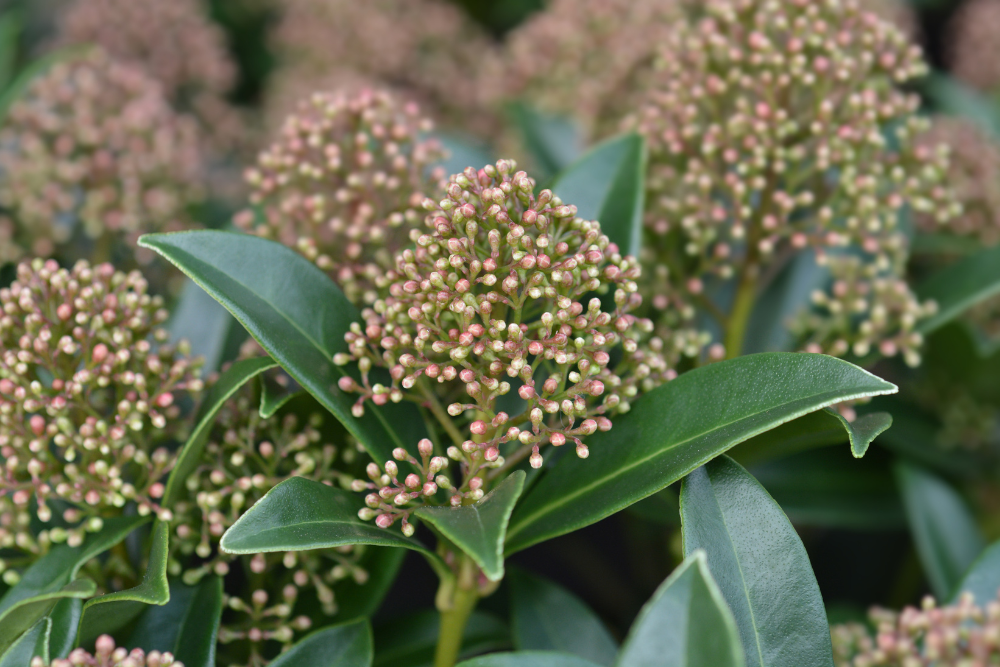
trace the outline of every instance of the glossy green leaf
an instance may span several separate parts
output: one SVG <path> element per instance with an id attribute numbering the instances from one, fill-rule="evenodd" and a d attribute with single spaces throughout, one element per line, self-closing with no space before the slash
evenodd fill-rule
<path id="1" fill-rule="evenodd" d="M 577 124 L 568 117 L 546 113 L 521 102 L 510 104 L 509 112 L 514 125 L 520 130 L 523 140 L 533 159 L 533 166 L 543 182 L 549 179 L 571 165 L 581 154 L 584 144 L 582 134 Z"/>
<path id="2" fill-rule="evenodd" d="M 268 419 L 272 417 L 283 407 L 289 402 L 300 395 L 304 395 L 304 392 L 296 392 L 287 390 L 276 383 L 262 376 L 261 379 L 261 397 L 259 409 L 259 414 L 261 418 Z"/>
<path id="3" fill-rule="evenodd" d="M 599 667 L 593 663 L 573 655 L 555 652 L 535 651 L 507 653 L 495 653 L 475 658 L 459 663 L 456 667 Z"/>
<path id="4" fill-rule="evenodd" d="M 125 646 L 150 650 L 169 651 L 187 667 L 215 667 L 216 642 L 223 606 L 223 593 L 222 578 L 215 576 L 206 576 L 195 586 L 188 586 L 174 580 L 170 583 L 170 601 L 165 606 L 150 606 L 138 620 Z"/>
<path id="5" fill-rule="evenodd" d="M 525 472 L 515 470 L 502 483 L 473 505 L 457 507 L 420 507 L 414 513 L 433 527 L 473 559 L 490 581 L 498 581 L 503 578 L 504 570 L 503 547 L 511 514 L 524 486 Z"/>
<path id="6" fill-rule="evenodd" d="M 57 591 L 43 593 L 20 601 L 8 607 L 0 616 L 0 656 L 13 645 L 23 634 L 52 611 L 58 602 L 65 598 L 89 598 L 96 593 L 96 584 L 88 578 L 81 578 L 70 582 Z"/>
<path id="7" fill-rule="evenodd" d="M 618 646 L 600 619 L 584 603 L 571 593 L 553 582 L 518 569 L 511 572 L 507 578 L 510 589 L 511 613 L 511 633 L 514 646 L 519 651 L 556 651 L 574 655 L 609 667 L 615 662 Z"/>
<path id="8" fill-rule="evenodd" d="M 63 544 L 54 547 L 24 572 L 19 583 L 10 589 L 0 601 L 0 616 L 16 604 L 31 598 L 59 591 L 74 578 L 84 563 L 115 545 L 134 529 L 151 520 L 151 517 L 118 517 L 105 520 L 103 528 L 96 533 L 89 535 L 82 546 L 73 547 Z"/>
<path id="9" fill-rule="evenodd" d="M 913 464 L 900 461 L 895 466 L 896 477 L 916 548 L 932 590 L 939 600 L 948 599 L 959 584 L 963 576 L 985 547 L 985 542 L 965 501 L 949 484 L 929 471 Z"/>
<path id="10" fill-rule="evenodd" d="M 514 513 L 508 533 L 507 554 L 598 521 L 667 486 L 737 444 L 801 416 L 845 400 L 895 392 L 896 387 L 847 362 L 826 356 L 796 353 L 764 353 L 713 364 L 691 371 L 639 398 L 626 415 L 614 418 L 612 430 L 588 437 L 589 459 L 565 455 L 526 495 Z"/>
<path id="11" fill-rule="evenodd" d="M 685 555 L 701 548 L 706 552 L 709 568 L 735 618 L 748 667 L 833 667 L 831 638 L 823 601 L 805 548 L 785 514 L 755 479 L 733 460 L 722 456 L 693 472 L 683 481 L 681 495 L 682 531 Z"/>
<path id="12" fill-rule="evenodd" d="M 340 391 L 336 382 L 346 371 L 332 363 L 333 355 L 347 350 L 344 335 L 359 317 L 358 312 L 337 287 L 321 270 L 292 250 L 280 244 L 253 236 L 219 231 L 204 230 L 169 234 L 146 235 L 140 239 L 140 245 L 155 250 L 183 271 L 231 312 L 261 346 L 304 388 L 343 423 L 350 433 L 382 464 L 389 459 L 395 446 L 416 451 L 416 443 L 427 434 L 417 408 L 412 403 L 389 404 L 385 406 L 366 405 L 364 417 L 356 418 L 351 411 L 357 397 Z"/>
<path id="13" fill-rule="evenodd" d="M 88 600 L 84 605 L 79 631 L 80 643 L 84 644 L 104 633 L 112 634 L 140 614 L 149 605 L 161 606 L 166 604 L 170 598 L 167 570 L 169 549 L 169 523 L 158 522 L 154 525 L 148 564 L 142 580 L 138 585 L 130 589 L 110 593 Z"/>
<path id="14" fill-rule="evenodd" d="M 374 631 L 375 656 L 373 667 L 431 667 L 439 634 L 440 615 L 437 611 L 428 609 L 412 613 L 376 627 Z M 494 615 L 479 611 L 473 611 L 464 629 L 460 659 L 492 651 L 510 648 L 509 629 L 503 621 Z"/>
<path id="15" fill-rule="evenodd" d="M 842 443 L 846 440 L 850 443 L 852 455 L 857 458 L 864 456 L 873 440 L 892 426 L 892 417 L 889 413 L 879 412 L 862 415 L 853 422 L 849 422 L 834 410 L 827 408 L 809 414 L 775 428 L 738 445 L 729 453 L 730 457 L 745 466 L 767 460 L 786 456 L 807 450 Z"/>
<path id="16" fill-rule="evenodd" d="M 633 133 L 609 139 L 593 148 L 556 177 L 552 189 L 565 203 L 576 205 L 581 218 L 599 221 L 603 232 L 618 246 L 623 254 L 637 256 L 640 250 L 644 208 L 647 153 L 645 141 L 641 136 Z"/>
<path id="17" fill-rule="evenodd" d="M 78 598 L 69 598 L 59 601 L 50 616 L 51 624 L 48 640 L 48 648 L 51 659 L 66 658 L 76 644 L 77 630 L 82 613 L 84 601 Z"/>
<path id="18" fill-rule="evenodd" d="M 996 600 L 1000 591 L 1000 541 L 997 541 L 984 550 L 971 566 L 952 596 L 952 602 L 957 602 L 959 597 L 964 593 L 972 593 L 976 602 L 980 606 L 984 606 L 989 602 Z"/>
<path id="19" fill-rule="evenodd" d="M 248 554 L 306 550 L 360 544 L 405 548 L 421 552 L 435 565 L 440 559 L 415 539 L 405 537 L 396 529 L 380 529 L 372 522 L 363 522 L 358 517 L 358 511 L 363 505 L 363 500 L 358 495 L 300 477 L 293 477 L 277 485 L 240 517 L 223 536 L 220 545 L 224 552 L 236 554 Z"/>
<path id="20" fill-rule="evenodd" d="M 938 304 L 936 314 L 920 322 L 916 329 L 925 336 L 956 318 L 973 306 L 995 295 L 1000 293 L 1000 247 L 994 247 L 965 258 L 933 275 L 916 289 L 916 294 L 922 301 L 932 299 Z"/>
<path id="21" fill-rule="evenodd" d="M 203 371 L 207 373 L 217 370 L 222 360 L 230 330 L 236 324 L 230 313 L 193 281 L 188 280 L 185 284 L 179 301 L 174 308 L 167 326 L 173 341 L 184 339 L 190 342 L 192 356 L 201 357 L 204 361 Z"/>
<path id="22" fill-rule="evenodd" d="M 373 658 L 373 643 L 371 629 L 367 618 L 352 623 L 330 627 L 314 632 L 298 642 L 271 663 L 271 667 L 371 667 Z"/>
<path id="23" fill-rule="evenodd" d="M 756 299 L 743 343 L 743 354 L 762 352 L 794 351 L 796 342 L 788 326 L 788 322 L 803 311 L 812 308 L 811 295 L 814 290 L 822 288 L 829 279 L 829 269 L 818 264 L 811 248 L 795 254 Z"/>
<path id="24" fill-rule="evenodd" d="M 6 651 L 0 652 L 0 667 L 28 667 L 33 657 L 41 657 L 47 665 L 51 658 L 48 648 L 48 642 L 52 624 L 51 618 L 45 617 L 38 621 L 27 631 L 22 634 Z"/>
<path id="25" fill-rule="evenodd" d="M 744 667 L 745 659 L 735 620 L 708 568 L 705 552 L 697 549 L 673 572 L 644 606 L 631 628 L 616 662 L 617 667 Z"/>
<path id="26" fill-rule="evenodd" d="M 203 401 L 199 409 L 195 426 L 177 458 L 177 462 L 168 479 L 163 501 L 164 506 L 171 507 L 184 495 L 184 482 L 197 468 L 201 460 L 217 415 L 223 406 L 244 384 L 265 371 L 279 365 L 270 357 L 257 357 L 236 362 L 219 377 Z"/>
<path id="27" fill-rule="evenodd" d="M 749 470 L 779 505 L 794 525 L 865 531 L 901 530 L 906 528 L 906 519 L 886 456 L 868 457 L 859 462 L 841 448 L 826 448 L 821 450 L 805 451 L 782 458 L 763 462 L 748 466 Z"/>

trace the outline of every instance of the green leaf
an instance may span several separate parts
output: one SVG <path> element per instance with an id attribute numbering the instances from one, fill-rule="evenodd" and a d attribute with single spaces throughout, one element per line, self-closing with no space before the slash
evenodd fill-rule
<path id="1" fill-rule="evenodd" d="M 532 651 L 528 652 L 508 653 L 496 653 L 483 656 L 459 663 L 456 667 L 599 667 L 594 663 L 572 655 L 553 652 Z"/>
<path id="2" fill-rule="evenodd" d="M 514 646 L 517 650 L 556 651 L 574 655 L 609 667 L 615 662 L 618 646 L 600 619 L 584 603 L 571 593 L 555 583 L 516 568 L 508 576 L 511 604 L 511 632 Z"/>
<path id="3" fill-rule="evenodd" d="M 939 600 L 949 599 L 962 577 L 985 547 L 985 542 L 966 503 L 958 493 L 946 482 L 927 470 L 915 465 L 901 461 L 895 466 L 896 477 L 916 548 L 932 590 Z"/>
<path id="4" fill-rule="evenodd" d="M 503 577 L 504 569 L 503 546 L 511 513 L 523 489 L 525 476 L 524 471 L 514 471 L 502 483 L 473 505 L 456 507 L 421 507 L 416 510 L 415 515 L 423 519 L 473 559 L 490 581 L 500 581 Z"/>
<path id="5" fill-rule="evenodd" d="M 638 399 L 626 415 L 614 418 L 613 430 L 588 437 L 589 459 L 565 455 L 526 495 L 514 513 L 508 533 L 507 555 L 542 541 L 592 524 L 667 486 L 737 444 L 801 416 L 842 401 L 898 391 L 896 387 L 847 362 L 822 355 L 795 353 L 765 353 L 712 364 L 689 372 Z"/>
<path id="6" fill-rule="evenodd" d="M 18 55 L 19 43 L 24 23 L 22 13 L 18 8 L 5 10 L 0 16 L 0 90 L 5 89 L 11 83 L 15 73 L 15 67 Z"/>
<path id="7" fill-rule="evenodd" d="M 734 615 L 749 667 L 832 667 L 833 659 L 830 633 L 822 598 L 804 546 L 782 510 L 752 476 L 728 457 L 722 456 L 690 474 L 683 482 L 681 494 L 682 531 L 685 555 L 704 548 L 710 569 Z"/>
<path id="8" fill-rule="evenodd" d="M 40 594 L 20 601 L 8 607 L 0 616 L 0 656 L 17 641 L 19 637 L 51 612 L 59 601 L 65 598 L 87 598 L 93 596 L 96 591 L 96 583 L 87 578 L 79 578 L 67 584 L 59 590 Z"/>
<path id="9" fill-rule="evenodd" d="M 837 447 L 802 452 L 790 456 L 749 466 L 749 470 L 780 506 L 794 524 L 865 531 L 877 531 L 906 529 L 906 518 L 885 456 L 873 457 L 858 461 L 845 451 Z"/>
<path id="10" fill-rule="evenodd" d="M 445 171 L 446 175 L 461 173 L 465 168 L 472 166 L 478 169 L 488 164 L 494 163 L 496 159 L 488 145 L 476 139 L 466 136 L 461 136 L 445 132 L 437 131 L 433 135 L 441 144 L 447 153 L 447 157 L 440 165 Z"/>
<path id="11" fill-rule="evenodd" d="M 849 422 L 834 410 L 827 408 L 809 414 L 775 428 L 738 445 L 729 453 L 730 457 L 745 466 L 767 460 L 786 456 L 811 449 L 839 444 L 846 440 L 850 442 L 852 455 L 857 458 L 864 456 L 873 440 L 892 426 L 892 416 L 881 411 L 860 416 L 853 422 Z"/>
<path id="12" fill-rule="evenodd" d="M 163 606 L 171 599 L 167 575 L 169 539 L 169 524 L 159 521 L 154 525 L 148 565 L 140 584 L 130 589 L 110 593 L 88 600 L 83 607 L 83 614 L 79 628 L 79 642 L 82 646 L 101 634 L 112 634 L 144 611 L 146 606 L 151 605 Z"/>
<path id="13" fill-rule="evenodd" d="M 51 622 L 48 644 L 50 659 L 66 658 L 76 643 L 77 630 L 82 613 L 84 603 L 82 599 L 76 598 L 67 598 L 59 601 L 50 616 Z"/>
<path id="14" fill-rule="evenodd" d="M 697 549 L 673 572 L 644 606 L 629 632 L 616 663 L 620 667 L 743 667 L 746 663 L 735 620 L 708 568 L 705 552 Z"/>
<path id="15" fill-rule="evenodd" d="M 223 357 L 230 329 L 234 322 L 232 317 L 225 309 L 194 282 L 189 280 L 185 284 L 179 301 L 172 312 L 168 327 L 172 340 L 185 339 L 190 342 L 192 356 L 201 356 L 204 360 L 203 370 L 207 373 L 217 370 Z"/>
<path id="16" fill-rule="evenodd" d="M 10 589 L 0 601 L 0 615 L 4 614 L 14 605 L 31 598 L 59 591 L 75 577 L 84 563 L 107 550 L 119 542 L 134 529 L 150 521 L 151 517 L 118 517 L 105 520 L 103 528 L 96 533 L 89 535 L 82 546 L 73 547 L 63 544 L 54 547 L 24 572 L 19 583 Z"/>
<path id="17" fill-rule="evenodd" d="M 522 102 L 515 102 L 509 106 L 509 112 L 514 124 L 520 131 L 533 160 L 533 166 L 538 169 L 542 182 L 547 181 L 577 160 L 583 150 L 584 142 L 580 129 L 576 123 L 568 117 L 542 112 Z"/>
<path id="18" fill-rule="evenodd" d="M 379 463 L 387 461 L 396 446 L 416 451 L 416 445 L 426 434 L 418 409 L 411 403 L 389 404 L 385 406 L 366 405 L 364 417 L 355 418 L 351 411 L 356 398 L 339 390 L 337 382 L 346 370 L 331 363 L 335 353 L 347 351 L 344 337 L 351 323 L 360 320 L 358 312 L 337 287 L 321 270 L 292 250 L 280 244 L 253 236 L 219 231 L 204 230 L 169 234 L 146 235 L 139 240 L 141 246 L 155 250 L 178 267 L 227 308 L 263 348 L 304 388 L 337 417 Z"/>
<path id="19" fill-rule="evenodd" d="M 434 610 L 423 610 L 406 615 L 374 629 L 375 656 L 373 667 L 431 667 L 438 638 L 440 625 L 440 614 Z M 479 611 L 473 611 L 464 629 L 460 658 L 477 655 L 490 651 L 510 648 L 509 630 L 504 622 L 494 615 Z"/>
<path id="20" fill-rule="evenodd" d="M 379 528 L 371 522 L 363 522 L 358 517 L 358 511 L 363 505 L 363 500 L 357 495 L 300 477 L 293 477 L 277 485 L 239 518 L 222 537 L 220 545 L 224 552 L 235 554 L 251 554 L 281 551 L 297 551 L 360 544 L 406 548 L 420 552 L 433 564 L 440 564 L 440 558 L 413 538 L 407 538 L 396 530 Z"/>
<path id="21" fill-rule="evenodd" d="M 756 299 L 744 341 L 743 354 L 758 352 L 793 351 L 796 343 L 787 323 L 802 311 L 812 307 L 811 296 L 814 290 L 824 287 L 829 278 L 829 268 L 818 266 L 814 251 L 807 249 L 795 254 Z"/>
<path id="22" fill-rule="evenodd" d="M 644 139 L 638 134 L 631 133 L 607 140 L 593 148 L 556 177 L 552 189 L 565 203 L 576 205 L 581 218 L 599 221 L 603 232 L 619 247 L 623 255 L 639 256 L 643 223 L 647 150 Z"/>
<path id="23" fill-rule="evenodd" d="M 305 392 L 299 392 L 289 391 L 279 385 L 275 382 L 269 380 L 265 377 L 261 377 L 261 398 L 259 410 L 260 417 L 264 419 L 268 419 L 272 417 L 291 400 L 301 395 L 305 395 Z"/>
<path id="24" fill-rule="evenodd" d="M 954 78 L 942 72 L 933 72 L 921 79 L 919 85 L 923 92 L 939 111 L 952 115 L 962 116 L 976 123 L 995 137 L 1000 137 L 1000 118 L 994 105 L 980 93 Z"/>
<path id="25" fill-rule="evenodd" d="M 27 631 L 22 634 L 19 639 L 5 651 L 0 653 L 0 667 L 28 667 L 33 657 L 41 657 L 47 665 L 50 660 L 50 654 L 48 648 L 48 642 L 52 624 L 51 617 L 45 617 L 38 621 Z"/>
<path id="26" fill-rule="evenodd" d="M 271 667 L 371 667 L 373 658 L 373 643 L 371 630 L 367 618 L 348 624 L 330 627 L 312 633 L 297 643 L 270 663 Z"/>
<path id="27" fill-rule="evenodd" d="M 217 415 L 223 406 L 244 384 L 265 371 L 279 365 L 269 357 L 258 357 L 235 362 L 227 371 L 223 373 L 212 387 L 199 409 L 196 425 L 178 456 L 177 461 L 167 481 L 163 502 L 164 506 L 171 507 L 181 498 L 184 492 L 184 482 L 198 467 Z"/>
<path id="28" fill-rule="evenodd" d="M 202 579 L 197 586 L 188 586 L 176 581 L 170 583 L 170 600 L 165 606 L 150 606 L 138 620 L 132 633 L 125 645 L 129 648 L 142 648 L 148 650 L 170 651 L 186 667 L 215 667 L 216 642 L 223 606 L 223 593 L 222 578 L 211 575 Z"/>
<path id="29" fill-rule="evenodd" d="M 996 600 L 1000 589 L 1000 541 L 997 541 L 984 550 L 971 566 L 952 596 L 952 603 L 957 602 L 960 596 L 966 592 L 972 593 L 977 604 L 983 606 L 992 601 Z"/>
<path id="30" fill-rule="evenodd" d="M 936 314 L 918 323 L 917 330 L 926 336 L 959 316 L 973 306 L 995 295 L 1000 293 L 1000 247 L 995 247 L 965 258 L 933 275 L 917 288 L 916 295 L 923 301 L 932 299 L 938 304 Z"/>

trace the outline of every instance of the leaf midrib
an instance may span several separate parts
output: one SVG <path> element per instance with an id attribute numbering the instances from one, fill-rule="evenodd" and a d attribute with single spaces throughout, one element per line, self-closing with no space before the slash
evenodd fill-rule
<path id="1" fill-rule="evenodd" d="M 536 518 L 553 512 L 594 488 L 598 487 L 678 447 L 738 423 L 781 407 L 779 405 L 719 425 L 677 442 L 616 471 L 615 474 L 603 477 L 571 493 L 562 495 L 561 499 L 547 505 L 540 510 L 530 515 L 509 530 L 507 534 L 507 541 L 535 522 Z M 736 443 L 741 442 L 805 415 L 814 412 L 834 403 L 872 396 L 891 394 L 895 390 L 888 388 L 883 390 L 857 393 L 837 398 L 823 405 L 794 413 L 770 426 L 763 427 L 748 434 L 741 440 Z M 808 396 L 810 399 L 823 395 L 822 392 Z"/>
<path id="2" fill-rule="evenodd" d="M 332 357 L 329 352 L 309 335 L 280 309 L 275 306 L 271 301 L 259 295 L 242 281 L 235 278 L 228 274 L 223 275 L 242 287 L 262 302 L 270 307 L 295 329 L 318 351 L 327 357 Z M 365 408 L 372 411 L 385 431 L 397 446 L 406 448 L 400 438 L 390 426 L 388 421 L 377 406 L 372 405 Z M 198 263 L 220 273 L 219 269 L 195 257 L 185 250 L 181 252 Z M 223 303 L 223 305 L 248 332 L 251 328 L 230 308 Z M 344 424 L 352 434 L 360 440 L 365 441 L 357 429 L 347 424 Z M 211 293 L 204 283 L 194 276 L 189 276 L 197 285 L 207 292 Z M 285 369 L 301 384 L 308 386 L 309 383 L 305 382 L 289 369 Z M 337 367 L 332 366 L 341 376 L 347 375 Z M 177 265 L 167 256 L 168 260 Z"/>

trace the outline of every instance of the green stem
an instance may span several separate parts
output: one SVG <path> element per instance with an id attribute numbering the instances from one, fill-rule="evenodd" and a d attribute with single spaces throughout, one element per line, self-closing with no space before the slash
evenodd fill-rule
<path id="1" fill-rule="evenodd" d="M 451 438 L 456 446 L 461 446 L 464 439 L 461 433 L 455 425 L 453 421 L 436 397 L 432 391 L 427 388 L 422 380 L 418 384 L 421 394 L 425 400 L 425 404 Z"/>
<path id="2" fill-rule="evenodd" d="M 471 560 L 464 556 L 457 580 L 442 582 L 442 586 L 449 586 L 451 589 L 446 597 L 439 594 L 438 604 L 440 615 L 440 625 L 438 641 L 435 652 L 434 667 L 454 667 L 459 657 L 465 628 L 471 614 L 477 603 L 480 596 L 477 586 L 475 568 Z"/>

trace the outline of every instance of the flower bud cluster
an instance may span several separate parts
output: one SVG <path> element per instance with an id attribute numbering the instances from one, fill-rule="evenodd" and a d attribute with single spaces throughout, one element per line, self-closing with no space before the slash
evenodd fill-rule
<path id="1" fill-rule="evenodd" d="M 363 311 L 364 323 L 355 323 L 345 336 L 350 352 L 335 355 L 335 364 L 357 363 L 362 382 L 346 377 L 340 381 L 341 390 L 360 394 L 354 413 L 362 416 L 366 400 L 380 405 L 410 397 L 426 404 L 453 438 L 449 456 L 465 465 L 465 486 L 481 465 L 497 461 L 503 448 L 517 461 L 527 457 L 534 468 L 542 465 L 541 446 L 573 443 L 580 458 L 589 455 L 585 437 L 611 427 L 609 416 L 628 410 L 634 397 L 673 377 L 663 357 L 641 339 L 652 330 L 652 323 L 631 314 L 641 303 L 636 281 L 642 272 L 636 259 L 623 256 L 601 231 L 599 222 L 579 219 L 576 207 L 564 203 L 548 189 L 535 194 L 535 181 L 506 159 L 478 170 L 471 168 L 451 177 L 444 200 L 426 200 L 426 230 L 411 232 L 417 248 L 399 253 L 395 269 L 378 283 L 385 296 Z M 513 417 L 498 407 L 499 398 L 515 391 L 524 410 Z M 370 370 L 377 365 L 389 369 L 392 384 L 371 383 Z M 621 347 L 621 359 L 613 363 L 611 352 Z M 602 306 L 601 294 L 611 306 Z"/>
<path id="2" fill-rule="evenodd" d="M 805 351 L 828 354 L 840 357 L 851 355 L 862 358 L 876 352 L 885 357 L 900 355 L 909 366 L 918 366 L 921 360 L 920 350 L 924 337 L 914 329 L 919 321 L 936 313 L 937 305 L 932 301 L 921 303 L 904 280 L 890 273 L 882 274 L 872 265 L 855 256 L 845 255 L 820 256 L 820 264 L 829 267 L 832 283 L 829 291 L 817 290 L 812 293 L 813 309 L 798 316 L 791 324 L 792 331 L 803 338 Z"/>
<path id="3" fill-rule="evenodd" d="M 947 180 L 962 208 L 961 213 L 948 221 L 943 226 L 931 216 L 921 215 L 916 218 L 917 224 L 922 231 L 930 233 L 948 232 L 956 235 L 973 237 L 984 245 L 995 245 L 1000 242 L 1000 145 L 984 131 L 971 121 L 955 117 L 938 116 L 934 119 L 929 132 L 920 139 L 920 143 L 931 150 L 948 150 L 948 165 Z"/>
<path id="4" fill-rule="evenodd" d="M 1000 88 L 1000 0 L 967 0 L 960 4 L 951 19 L 946 31 L 946 61 L 951 71 L 957 78 L 979 90 L 994 91 Z"/>
<path id="5" fill-rule="evenodd" d="M 408 241 L 408 232 L 423 220 L 418 208 L 425 195 L 433 192 L 445 174 L 432 166 L 445 156 L 437 141 L 420 137 L 432 128 L 431 121 L 421 116 L 415 103 L 401 104 L 388 93 L 367 91 L 354 96 L 317 93 L 301 103 L 298 112 L 286 120 L 278 140 L 260 155 L 257 167 L 247 170 L 246 179 L 251 188 L 251 201 L 260 211 L 247 210 L 235 217 L 239 227 L 293 247 L 330 274 L 353 303 L 374 300 L 374 278 L 392 266 L 393 257 Z"/>
<path id="6" fill-rule="evenodd" d="M 258 412 L 259 399 L 249 384 L 221 408 L 200 464 L 185 480 L 186 496 L 173 507 L 170 572 L 192 585 L 209 573 L 225 577 L 238 557 L 219 551 L 220 537 L 243 513 L 277 484 L 293 476 L 347 486 L 351 478 L 334 465 L 353 461 L 357 452 L 352 447 L 341 452 L 334 445 L 324 442 L 321 432 L 323 417 L 317 413 L 304 422 L 292 412 L 263 419 Z M 295 603 L 304 589 L 314 592 L 327 616 L 337 611 L 333 585 L 348 578 L 362 585 L 369 575 L 358 563 L 365 547 L 350 546 L 337 549 L 253 555 L 242 573 L 249 583 L 244 596 L 229 595 L 224 603 L 233 613 L 226 616 L 220 630 L 220 643 L 248 642 L 251 655 L 260 656 L 267 641 L 291 644 L 295 632 L 310 628 L 310 618 L 294 615 Z"/>
<path id="7" fill-rule="evenodd" d="M 460 487 L 456 487 L 449 474 L 449 460 L 440 456 L 433 456 L 434 448 L 429 439 L 423 439 L 418 443 L 419 461 L 402 448 L 396 448 L 393 452 L 394 461 L 390 460 L 382 467 L 373 462 L 368 464 L 366 472 L 370 481 L 366 482 L 362 479 L 353 480 L 351 488 L 356 492 L 371 491 L 365 498 L 366 507 L 359 510 L 359 518 L 365 521 L 374 520 L 379 527 L 388 529 L 397 519 L 401 520 L 401 531 L 408 537 L 414 535 L 415 527 L 409 520 L 410 513 L 418 507 L 428 503 L 441 490 L 450 495 L 450 504 L 455 507 L 460 506 L 467 500 L 474 503 L 484 496 L 482 477 L 469 476 L 466 482 Z M 484 469 L 501 467 L 504 462 L 503 456 L 497 456 L 480 467 Z M 468 454 L 479 452 L 479 446 L 469 441 L 469 447 L 463 446 L 462 451 Z M 408 463 L 413 471 L 403 476 L 396 461 Z M 448 454 L 457 454 L 457 448 L 451 448 Z M 456 455 L 455 460 L 464 460 L 464 457 Z"/>
<path id="8" fill-rule="evenodd" d="M 157 506 L 164 489 L 162 480 L 173 459 L 164 445 L 182 438 L 179 402 L 202 390 L 198 361 L 187 358 L 187 344 L 167 345 L 167 333 L 158 327 L 168 318 L 160 298 L 148 295 L 146 282 L 138 272 L 120 273 L 107 264 L 92 267 L 81 260 L 72 270 L 61 269 L 53 260 L 20 264 L 11 288 L 0 290 L 0 448 L 3 463 L 0 472 L 4 493 L 0 498 L 0 547 L 38 555 L 54 542 L 81 543 L 85 532 L 100 530 L 103 518 L 120 512 L 127 503 L 135 503 L 140 514 L 156 513 L 165 520 L 170 512 Z M 30 525 L 36 517 L 43 529 L 35 536 Z"/>
<path id="9" fill-rule="evenodd" d="M 70 6 L 58 16 L 59 41 L 64 44 L 91 44 L 99 46 L 116 61 L 139 67 L 163 86 L 164 94 L 176 108 L 189 111 L 198 118 L 211 141 L 218 141 L 220 136 L 231 139 L 242 129 L 225 97 L 236 82 L 237 68 L 228 52 L 223 30 L 212 23 L 199 0 L 75 0 Z"/>
<path id="10" fill-rule="evenodd" d="M 822 251 L 854 247 L 881 273 L 902 271 L 908 244 L 897 220 L 905 206 L 940 221 L 954 215 L 959 208 L 942 182 L 946 167 L 945 156 L 914 142 L 927 123 L 915 115 L 919 99 L 896 88 L 927 71 L 918 51 L 894 26 L 865 10 L 857 0 L 709 0 L 689 6 L 690 19 L 678 22 L 661 50 L 658 78 L 634 124 L 651 144 L 647 223 L 658 262 L 672 267 L 670 298 L 694 303 L 708 278 L 754 280 L 767 269 L 808 246 Z"/>
<path id="11" fill-rule="evenodd" d="M 277 71 L 268 102 L 272 113 L 282 118 L 304 92 L 320 90 L 357 90 L 362 87 L 388 87 L 410 99 L 416 99 L 439 118 L 481 133 L 494 123 L 477 106 L 476 79 L 484 54 L 491 50 L 490 38 L 454 4 L 445 0 L 371 0 L 361 3 L 350 0 L 283 0 L 280 22 L 274 34 L 274 48 L 284 66 Z"/>
<path id="12" fill-rule="evenodd" d="M 925 598 L 921 608 L 907 607 L 900 613 L 874 608 L 870 614 L 871 623 L 877 627 L 877 635 L 872 639 L 865 627 L 856 623 L 833 626 L 831 630 L 836 667 L 935 667 L 995 664 L 1000 657 L 1000 602 L 995 599 L 980 606 L 976 604 L 971 594 L 965 593 L 954 605 L 940 606 L 930 597 Z"/>
<path id="13" fill-rule="evenodd" d="M 112 61 L 100 51 L 92 51 L 83 57 L 58 63 L 32 82 L 23 97 L 12 106 L 0 131 L 0 202 L 11 214 L 16 230 L 13 240 L 24 251 L 46 256 L 62 250 L 78 230 L 100 248 L 123 242 L 132 243 L 141 233 L 179 229 L 191 224 L 186 207 L 201 199 L 199 142 L 193 120 L 174 113 L 161 94 L 161 87 L 141 70 Z M 0 255 L 12 254 L 0 248 Z"/>
<path id="14" fill-rule="evenodd" d="M 53 660 L 49 662 L 40 657 L 33 658 L 29 667 L 184 667 L 182 662 L 176 661 L 171 653 L 167 652 L 153 651 L 147 652 L 137 648 L 130 651 L 123 647 L 117 647 L 113 638 L 108 635 L 102 635 L 96 640 L 95 653 L 92 654 L 81 648 L 74 649 L 67 658 Z"/>
<path id="15" fill-rule="evenodd" d="M 677 3 L 658 0 L 555 0 L 509 35 L 504 50 L 484 64 L 480 83 L 484 100 L 490 102 L 524 99 L 541 110 L 575 118 L 591 136 L 599 136 L 615 130 L 626 109 L 631 108 L 646 76 L 651 72 L 657 49 L 678 16 Z"/>

